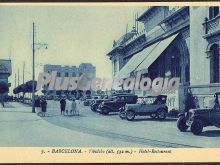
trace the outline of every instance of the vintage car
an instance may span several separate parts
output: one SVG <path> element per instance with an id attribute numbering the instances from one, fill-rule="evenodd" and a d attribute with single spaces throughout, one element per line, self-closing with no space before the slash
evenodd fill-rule
<path id="1" fill-rule="evenodd" d="M 103 101 L 101 104 L 99 104 L 97 111 L 104 115 L 106 115 L 110 113 L 111 112 L 119 112 L 120 108 L 124 106 L 128 103 L 129 104 L 135 104 L 137 102 L 138 96 L 134 94 L 122 93 L 121 94 L 117 94 L 113 95 L 112 99 L 110 100 Z"/>
<path id="2" fill-rule="evenodd" d="M 136 104 L 128 104 L 120 109 L 119 117 L 122 119 L 126 118 L 129 122 L 130 121 L 134 120 L 135 116 L 150 116 L 154 119 L 157 118 L 161 120 L 164 120 L 166 117 L 168 113 L 168 108 L 166 105 L 167 96 L 165 95 L 160 95 L 156 96 L 151 96 L 143 97 L 139 97 L 142 101 Z"/>
<path id="3" fill-rule="evenodd" d="M 101 99 L 103 99 L 104 96 L 102 95 L 95 95 L 90 98 L 87 98 L 84 102 L 84 106 L 91 106 L 92 103 L 94 103 L 94 101 Z"/>
<path id="4" fill-rule="evenodd" d="M 55 95 L 53 99 L 56 101 L 58 101 L 62 98 L 60 96 L 56 95 L 56 97 Z"/>
<path id="5" fill-rule="evenodd" d="M 88 95 L 89 96 L 85 96 L 83 99 L 83 105 L 85 106 L 89 106 L 90 105 L 90 101 L 92 98 L 92 96 Z"/>
<path id="6" fill-rule="evenodd" d="M 213 108 L 194 109 L 190 109 L 189 112 L 179 114 L 179 118 L 177 122 L 177 127 L 181 132 L 185 132 L 190 127 L 191 132 L 195 135 L 198 135 L 202 133 L 203 127 L 211 126 L 215 126 L 219 128 L 220 128 L 220 111 L 219 98 L 220 92 L 214 94 L 215 99 Z"/>
<path id="7" fill-rule="evenodd" d="M 102 97 L 103 98 L 93 100 L 90 105 L 90 109 L 94 112 L 96 112 L 98 108 L 99 104 L 100 104 L 104 101 L 110 100 L 112 99 L 108 96 L 106 95 Z"/>

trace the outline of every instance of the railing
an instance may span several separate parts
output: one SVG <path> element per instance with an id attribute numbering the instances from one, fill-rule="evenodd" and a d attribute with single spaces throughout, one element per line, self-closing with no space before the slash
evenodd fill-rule
<path id="1" fill-rule="evenodd" d="M 209 35 L 214 33 L 218 31 L 220 31 L 220 15 L 219 13 L 216 17 L 210 20 L 206 19 L 208 20 L 205 20 L 205 24 L 204 22 L 203 24 L 205 31 L 205 35 Z"/>
<path id="2" fill-rule="evenodd" d="M 135 40 L 140 36 L 144 34 L 145 34 L 145 35 L 147 42 L 149 42 L 160 36 L 164 33 L 163 29 L 159 28 L 159 29 L 151 33 L 146 33 L 145 29 L 140 32 L 136 35 L 126 42 L 125 43 L 123 46 L 125 46 L 129 44 L 133 41 Z"/>
<path id="3" fill-rule="evenodd" d="M 146 35 L 147 42 L 149 42 L 154 39 L 158 37 L 164 33 L 165 32 L 161 29 L 159 29 L 156 31 L 149 34 L 145 32 L 147 31 L 144 28 L 143 30 L 139 32 L 130 39 L 124 43 L 120 45 L 121 44 L 115 44 L 111 50 L 115 49 L 117 47 L 121 46 L 125 46 L 136 40 L 137 38 L 144 34 Z M 170 10 L 167 17 L 178 11 L 178 10 L 182 8 L 182 6 L 176 6 L 171 10 Z"/>
<path id="4" fill-rule="evenodd" d="M 129 40 L 125 42 L 123 46 L 125 46 L 129 44 L 133 41 L 135 40 L 142 35 L 145 34 L 145 29 L 143 29 L 143 30 L 139 32 L 130 39 Z"/>
<path id="5" fill-rule="evenodd" d="M 169 11 L 167 17 L 171 15 L 183 7 L 184 6 L 175 6 L 170 10 Z"/>

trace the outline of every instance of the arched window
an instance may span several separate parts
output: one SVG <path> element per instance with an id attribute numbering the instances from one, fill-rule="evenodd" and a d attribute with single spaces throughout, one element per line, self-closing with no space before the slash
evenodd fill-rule
<path id="1" fill-rule="evenodd" d="M 60 77 L 61 76 L 60 72 L 57 72 L 57 77 Z"/>
<path id="2" fill-rule="evenodd" d="M 213 83 L 220 83 L 220 64 L 219 45 L 217 44 L 213 44 L 210 49 L 210 82 Z"/>
<path id="3" fill-rule="evenodd" d="M 219 13 L 219 7 L 217 6 L 211 6 L 213 7 L 209 7 L 209 19 L 215 18 Z"/>

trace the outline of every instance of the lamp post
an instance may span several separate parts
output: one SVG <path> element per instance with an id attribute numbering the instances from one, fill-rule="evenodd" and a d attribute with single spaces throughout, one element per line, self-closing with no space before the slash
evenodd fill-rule
<path id="1" fill-rule="evenodd" d="M 35 24 L 33 21 L 33 36 L 32 51 L 32 113 L 35 113 L 35 51 L 36 47 L 34 46 L 40 46 L 36 49 L 39 49 L 43 46 L 45 46 L 45 49 L 47 49 L 48 44 L 44 43 L 44 44 L 39 43 L 35 43 Z"/>

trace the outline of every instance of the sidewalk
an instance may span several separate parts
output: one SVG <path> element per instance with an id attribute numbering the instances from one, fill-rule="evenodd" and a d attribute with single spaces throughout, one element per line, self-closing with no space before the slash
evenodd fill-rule
<path id="1" fill-rule="evenodd" d="M 31 107 L 28 107 L 19 103 L 14 102 L 9 104 L 4 108 L 0 107 L 0 128 L 1 132 L 0 141 L 0 147 L 57 147 L 55 146 L 65 147 L 69 146 L 76 147 L 80 146 L 81 147 L 89 147 L 96 146 L 105 147 L 122 146 L 126 147 L 127 146 L 133 146 L 135 145 L 126 142 L 115 140 L 110 139 L 93 135 L 82 133 L 75 131 L 70 130 L 65 128 L 53 125 L 44 120 L 35 113 L 31 113 Z M 138 146 L 137 144 L 134 146 Z"/>

